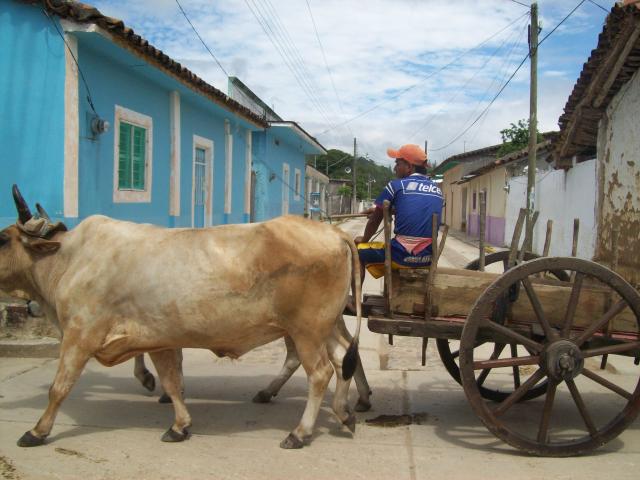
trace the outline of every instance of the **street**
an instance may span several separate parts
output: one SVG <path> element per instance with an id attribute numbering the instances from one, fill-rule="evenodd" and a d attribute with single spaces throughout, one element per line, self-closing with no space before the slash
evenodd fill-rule
<path id="1" fill-rule="evenodd" d="M 432 339 L 428 345 L 426 366 L 420 366 L 420 338 L 395 337 L 393 346 L 388 345 L 386 337 L 367 331 L 366 320 L 361 333 L 360 352 L 372 392 L 372 411 L 357 414 L 357 427 L 354 435 L 336 421 L 330 408 L 333 381 L 322 407 L 311 443 L 300 450 L 282 450 L 278 445 L 298 422 L 306 400 L 306 377 L 300 368 L 271 404 L 254 404 L 250 399 L 278 373 L 284 359 L 285 347 L 281 340 L 255 350 L 237 360 L 221 359 L 204 350 L 184 350 L 185 398 L 193 420 L 190 439 L 180 444 L 161 443 L 160 438 L 173 421 L 173 407 L 157 403 L 159 388 L 149 394 L 133 376 L 133 361 L 107 369 L 92 360 L 61 408 L 50 437 L 42 447 L 20 449 L 15 441 L 33 426 L 46 407 L 48 389 L 56 371 L 57 359 L 1 358 L 0 363 L 0 477 L 8 479 L 100 478 L 107 479 L 141 478 L 168 479 L 197 478 L 261 479 L 282 478 L 444 479 L 637 478 L 640 461 L 640 422 L 636 422 L 617 438 L 587 456 L 561 459 L 531 457 L 519 452 L 488 433 L 469 406 L 463 391 L 442 365 Z M 460 268 L 478 256 L 476 248 L 449 235 L 440 265 Z M 365 219 L 351 219 L 340 226 L 354 236 L 362 232 Z M 366 277 L 364 292 L 379 293 L 382 281 Z M 395 416 L 395 422 L 368 422 L 382 415 Z M 354 317 L 345 317 L 350 332 L 355 329 Z M 352 381 L 350 397 L 353 404 L 357 397 Z"/>

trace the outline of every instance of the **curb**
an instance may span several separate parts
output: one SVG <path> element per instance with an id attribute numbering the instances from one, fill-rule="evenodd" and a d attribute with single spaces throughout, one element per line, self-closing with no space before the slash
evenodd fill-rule
<path id="1" fill-rule="evenodd" d="M 44 358 L 59 358 L 60 342 L 54 338 L 43 338 L 41 339 L 18 340 L 10 339 L 6 339 L 0 340 L 0 357 Z"/>

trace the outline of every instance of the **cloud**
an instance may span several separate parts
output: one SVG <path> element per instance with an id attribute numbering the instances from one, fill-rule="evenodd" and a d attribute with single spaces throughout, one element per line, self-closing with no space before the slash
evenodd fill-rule
<path id="1" fill-rule="evenodd" d="M 308 0 L 329 67 L 325 63 L 305 0 L 229 0 L 221 3 L 204 0 L 179 0 L 200 35 L 230 75 L 236 75 L 285 119 L 297 121 L 326 147 L 351 151 L 355 135 L 363 153 L 384 164 L 391 163 L 385 156 L 386 146 L 428 140 L 430 149 L 442 147 L 474 121 L 526 54 L 526 8 L 504 0 L 463 1 L 371 0 Z M 95 0 L 94 4 L 105 14 L 120 18 L 143 37 L 217 88 L 226 91 L 226 76 L 204 48 L 179 10 L 176 0 Z M 584 45 L 599 33 L 605 13 L 586 2 L 540 49 L 539 121 L 541 130 L 557 129 L 557 120 L 586 57 Z M 445 149 L 432 153 L 431 158 L 442 159 L 447 155 L 500 142 L 499 131 L 512 122 L 528 117 L 528 64 L 523 67 L 488 112 L 464 136 Z M 576 5 L 576 0 L 539 1 L 545 35 Z M 478 49 L 462 55 L 522 15 L 516 23 Z M 456 62 L 440 71 L 455 58 Z M 348 124 L 342 122 L 360 116 Z"/>

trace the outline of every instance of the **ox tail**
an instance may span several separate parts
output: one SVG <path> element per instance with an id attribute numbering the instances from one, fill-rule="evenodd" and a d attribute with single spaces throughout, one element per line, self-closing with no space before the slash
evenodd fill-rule
<path id="1" fill-rule="evenodd" d="M 359 338 L 362 320 L 361 291 L 360 265 L 359 256 L 355 245 L 352 239 L 347 238 L 346 241 L 351 252 L 352 268 L 352 291 L 356 309 L 357 325 L 355 333 L 343 360 L 342 371 L 343 380 L 348 380 L 354 375 L 359 357 L 358 350 Z"/>

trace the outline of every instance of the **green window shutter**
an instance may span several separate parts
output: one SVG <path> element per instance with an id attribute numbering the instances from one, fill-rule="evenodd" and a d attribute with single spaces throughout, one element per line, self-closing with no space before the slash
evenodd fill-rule
<path id="1" fill-rule="evenodd" d="M 146 130 L 140 127 L 133 127 L 133 146 L 132 165 L 133 181 L 132 188 L 138 190 L 145 190 L 145 176 Z"/>
<path id="2" fill-rule="evenodd" d="M 118 178 L 118 189 L 129 189 L 132 187 L 131 176 L 131 161 L 132 157 L 131 140 L 133 126 L 124 122 L 120 122 L 119 137 L 119 155 Z"/>

